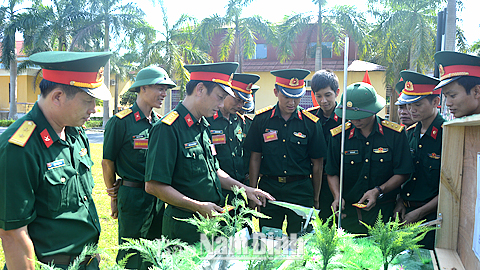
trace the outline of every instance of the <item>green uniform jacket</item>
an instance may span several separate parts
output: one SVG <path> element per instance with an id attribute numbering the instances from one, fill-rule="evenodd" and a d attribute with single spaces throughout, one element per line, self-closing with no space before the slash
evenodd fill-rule
<path id="1" fill-rule="evenodd" d="M 443 124 L 445 121 L 439 113 L 421 138 L 420 135 L 422 127 L 422 123 L 418 122 L 415 126 L 410 128 L 408 136 L 409 140 L 411 154 L 415 165 L 415 171 L 410 178 L 408 182 L 406 182 L 402 189 L 401 195 L 404 200 L 420 202 L 427 202 L 438 195 L 439 190 L 441 155 L 442 144 Z"/>
<path id="2" fill-rule="evenodd" d="M 65 127 L 66 141 L 61 140 L 53 129 L 36 103 L 30 112 L 10 126 L 0 137 L 0 203 L 0 228 L 7 230 L 17 229 L 27 225 L 30 238 L 33 242 L 37 258 L 60 254 L 75 256 L 80 254 L 85 245 L 98 243 L 100 231 L 100 224 L 92 196 L 94 182 L 91 172 L 92 163 L 88 139 L 82 127 Z M 8 142 L 15 132 L 24 132 L 33 122 L 36 126 L 24 147 Z M 25 135 L 20 138 L 26 138 L 30 135 Z"/>
<path id="3" fill-rule="evenodd" d="M 262 153 L 262 160 L 260 168 L 260 174 L 272 176 L 287 176 L 310 175 L 312 171 L 311 166 L 311 159 L 318 159 L 326 156 L 326 145 L 321 124 L 317 117 L 313 116 L 315 121 L 311 120 L 303 112 L 301 107 L 297 107 L 296 111 L 292 113 L 291 117 L 286 122 L 281 116 L 280 111 L 277 105 L 261 113 L 257 114 L 248 133 L 245 143 L 246 150 L 255 152 Z"/>
<path id="4" fill-rule="evenodd" d="M 342 123 L 342 119 L 339 115 L 338 117 L 333 111 L 329 118 L 324 117 L 323 115 L 323 111 L 319 106 L 315 107 L 313 107 L 306 110 L 313 114 L 319 118 L 322 125 L 323 134 L 326 142 L 328 143 L 331 136 L 330 130 L 336 127 Z"/>
<path id="5" fill-rule="evenodd" d="M 124 112 L 123 111 L 112 117 L 107 123 L 105 129 L 103 148 L 103 158 L 110 160 L 115 162 L 115 168 L 116 172 L 121 178 L 133 181 L 144 181 L 145 166 L 146 160 L 146 151 L 148 147 L 149 131 L 154 123 L 160 121 L 160 116 L 152 110 L 152 124 L 150 124 L 143 113 L 136 103 Z"/>
<path id="6" fill-rule="evenodd" d="M 345 150 L 344 163 L 344 181 L 343 196 L 347 205 L 358 202 L 365 192 L 388 181 L 394 175 L 411 174 L 414 170 L 412 159 L 409 153 L 409 148 L 406 136 L 402 126 L 401 131 L 388 128 L 393 124 L 399 127 L 400 125 L 383 120 L 377 116 L 373 129 L 370 135 L 366 139 L 352 124 L 350 129 L 346 129 L 344 152 Z M 329 146 L 326 169 L 327 175 L 340 175 L 340 169 L 341 131 L 333 136 Z M 394 201 L 399 190 L 386 193 L 381 199 L 377 200 L 377 205 L 383 201 Z"/>
<path id="7" fill-rule="evenodd" d="M 145 181 L 153 180 L 170 185 L 182 194 L 195 200 L 213 202 L 220 206 L 223 199 L 221 189 L 221 185 L 216 172 L 220 168 L 212 153 L 215 149 L 210 140 L 210 131 L 208 128 L 209 124 L 206 119 L 202 117 L 199 121 L 192 116 L 182 103 L 179 103 L 175 109 L 168 114 L 159 122 L 153 126 L 150 135 L 149 149 L 147 155 Z"/>
<path id="8" fill-rule="evenodd" d="M 227 173 L 233 178 L 243 183 L 245 182 L 245 176 L 248 172 L 244 172 L 244 158 L 243 143 L 247 133 L 246 126 L 246 120 L 244 116 L 239 114 L 230 114 L 229 120 L 225 118 L 219 110 L 214 116 L 207 119 L 210 124 L 211 140 L 215 146 L 217 154 L 216 156 L 219 162 L 221 169 Z"/>

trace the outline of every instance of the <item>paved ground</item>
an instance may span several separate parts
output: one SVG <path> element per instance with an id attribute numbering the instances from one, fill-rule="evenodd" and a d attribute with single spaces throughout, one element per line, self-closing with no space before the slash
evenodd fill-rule
<path id="1" fill-rule="evenodd" d="M 102 129 L 87 129 L 87 131 L 86 132 L 89 139 L 90 143 L 103 143 L 103 136 L 104 130 Z M 0 127 L 0 134 L 2 134 L 7 128 L 5 127 Z"/>

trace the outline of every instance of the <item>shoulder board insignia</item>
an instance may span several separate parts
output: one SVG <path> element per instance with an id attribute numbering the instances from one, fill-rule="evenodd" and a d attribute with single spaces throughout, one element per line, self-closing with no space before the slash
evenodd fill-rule
<path id="1" fill-rule="evenodd" d="M 253 121 L 253 118 L 250 116 L 246 114 L 244 114 L 245 118 L 250 119 L 248 120 Z"/>
<path id="2" fill-rule="evenodd" d="M 270 106 L 263 108 L 255 112 L 255 115 L 258 115 L 268 111 L 274 108 L 273 106 Z"/>
<path id="3" fill-rule="evenodd" d="M 331 129 L 330 131 L 333 137 L 334 136 L 335 136 L 342 132 L 342 125 L 340 125 L 335 128 Z M 345 130 L 348 130 L 351 126 L 351 122 L 346 122 L 345 125 Z"/>
<path id="4" fill-rule="evenodd" d="M 406 129 L 407 131 L 411 129 L 414 129 L 416 127 L 417 123 L 415 123 L 413 124 Z"/>
<path id="5" fill-rule="evenodd" d="M 382 125 L 393 130 L 398 131 L 396 132 L 401 132 L 403 130 L 404 126 L 402 126 L 399 124 L 385 120 L 382 120 Z"/>
<path id="6" fill-rule="evenodd" d="M 131 113 L 132 113 L 132 109 L 128 108 L 130 109 L 126 109 L 121 111 L 114 115 L 116 116 L 120 119 L 122 119 Z"/>
<path id="7" fill-rule="evenodd" d="M 305 110 L 309 112 L 320 108 L 320 106 L 314 106 L 316 107 L 311 107 Z"/>
<path id="8" fill-rule="evenodd" d="M 31 136 L 36 126 L 36 124 L 32 121 L 25 121 L 17 130 L 8 141 L 13 144 L 15 144 L 21 147 L 24 147 Z"/>
<path id="9" fill-rule="evenodd" d="M 162 117 L 164 118 L 160 121 L 168 125 L 171 125 L 179 116 L 178 112 L 173 110 L 164 117 Z"/>
<path id="10" fill-rule="evenodd" d="M 244 115 L 238 112 L 235 113 L 244 121 L 242 122 L 245 122 L 245 118 Z"/>
<path id="11" fill-rule="evenodd" d="M 316 123 L 319 119 L 318 117 L 307 111 L 306 110 L 302 110 L 302 112 L 305 116 L 311 120 Z"/>

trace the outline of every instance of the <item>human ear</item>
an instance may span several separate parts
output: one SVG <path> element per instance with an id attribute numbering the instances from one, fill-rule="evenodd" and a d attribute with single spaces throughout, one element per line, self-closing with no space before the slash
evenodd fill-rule
<path id="1" fill-rule="evenodd" d="M 274 93 L 277 98 L 279 93 L 276 87 L 272 90 L 274 90 Z"/>

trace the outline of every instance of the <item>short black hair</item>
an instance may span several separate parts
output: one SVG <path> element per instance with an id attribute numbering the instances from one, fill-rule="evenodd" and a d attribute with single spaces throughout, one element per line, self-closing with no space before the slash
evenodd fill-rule
<path id="1" fill-rule="evenodd" d="M 328 70 L 318 70 L 313 76 L 311 80 L 311 88 L 313 92 L 316 92 L 322 89 L 329 87 L 336 93 L 337 89 L 339 89 L 339 82 L 338 78 L 332 71 Z"/>
<path id="2" fill-rule="evenodd" d="M 468 95 L 470 95 L 470 91 L 477 85 L 480 85 L 480 79 L 479 77 L 467 76 L 461 76 L 460 78 L 456 80 L 457 83 L 465 88 L 467 96 Z"/>
<path id="3" fill-rule="evenodd" d="M 197 84 L 201 82 L 207 89 L 207 94 L 210 95 L 213 90 L 218 84 L 213 82 L 196 80 L 190 80 L 186 85 L 186 91 L 187 95 L 191 95 L 192 94 L 194 89 L 197 85 Z"/>
<path id="4" fill-rule="evenodd" d="M 56 88 L 60 88 L 66 95 L 67 99 L 73 99 L 76 95 L 76 94 L 80 92 L 84 92 L 83 90 L 77 87 L 53 82 L 43 79 L 42 80 L 39 85 L 42 97 L 46 97 L 50 92 Z"/>
<path id="5" fill-rule="evenodd" d="M 437 94 L 432 94 L 428 95 L 424 98 L 428 100 L 430 104 L 431 104 L 433 100 L 437 97 L 439 97 L 439 95 Z"/>

